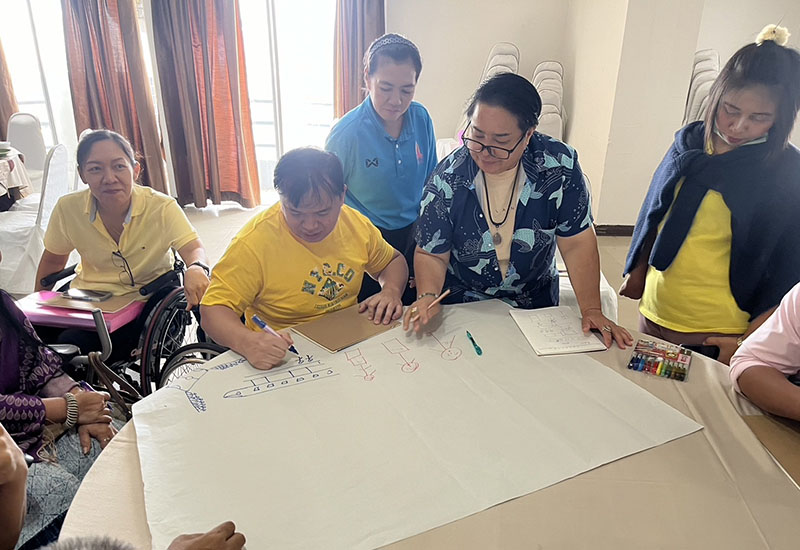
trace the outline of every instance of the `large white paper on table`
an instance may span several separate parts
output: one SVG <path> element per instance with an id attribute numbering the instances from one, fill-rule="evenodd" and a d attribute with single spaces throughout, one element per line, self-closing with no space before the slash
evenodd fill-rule
<path id="1" fill-rule="evenodd" d="M 298 336 L 294 343 L 303 356 L 289 358 L 287 365 L 270 371 L 258 371 L 229 351 L 133 406 L 144 485 L 146 511 L 154 548 L 163 549 L 180 533 L 203 531 L 230 518 L 247 537 L 249 548 L 374 548 L 399 540 L 548 486 L 601 465 L 693 432 L 702 427 L 603 365 L 586 356 L 537 357 L 508 314 L 508 306 L 497 300 L 445 308 L 443 325 L 430 336 L 406 336 L 399 327 L 333 356 Z M 467 328 L 484 351 L 478 358 L 466 337 Z"/>

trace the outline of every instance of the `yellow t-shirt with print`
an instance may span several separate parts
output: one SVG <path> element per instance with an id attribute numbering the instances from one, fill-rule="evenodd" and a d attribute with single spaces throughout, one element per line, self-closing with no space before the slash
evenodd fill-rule
<path id="1" fill-rule="evenodd" d="M 394 248 L 385 241 L 379 231 L 365 216 L 345 205 L 331 234 L 318 243 L 301 242 L 291 232 L 278 204 L 252 218 L 238 233 L 219 262 L 213 268 L 211 283 L 202 301 L 203 306 L 223 305 L 244 316 L 248 327 L 257 330 L 251 319 L 255 313 L 274 329 L 281 329 L 311 320 L 329 312 L 355 305 L 365 271 L 376 275 L 389 264 L 395 253 Z"/>
<path id="2" fill-rule="evenodd" d="M 647 274 L 645 287 L 639 308 L 642 316 L 666 328 L 681 332 L 715 332 L 733 334 L 742 334 L 748 326 L 749 315 L 738 307 L 730 289 L 731 213 L 719 192 L 709 190 L 701 202 L 687 236 L 670 266 L 663 272 L 649 266 Z M 680 191 L 683 180 L 676 187 L 675 196 Z"/>
<path id="3" fill-rule="evenodd" d="M 110 236 L 97 212 L 95 200 L 88 188 L 59 198 L 50 218 L 44 239 L 45 249 L 54 254 L 66 255 L 77 249 L 81 259 L 70 287 L 110 292 L 114 295 L 132 295 L 135 299 L 145 300 L 149 297 L 138 294 L 140 288 L 173 268 L 173 249 L 177 250 L 198 238 L 198 234 L 174 198 L 135 183 L 132 188 L 131 204 L 123 226 L 123 230 L 118 243 Z M 125 260 L 133 276 L 133 285 L 121 259 Z"/>

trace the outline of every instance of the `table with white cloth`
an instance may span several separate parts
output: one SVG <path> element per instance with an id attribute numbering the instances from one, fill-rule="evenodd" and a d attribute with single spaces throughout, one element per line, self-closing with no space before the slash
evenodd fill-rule
<path id="1" fill-rule="evenodd" d="M 622 377 L 704 427 L 699 431 L 614 461 L 552 485 L 388 545 L 395 549 L 580 548 L 656 548 L 795 549 L 800 541 L 800 491 L 759 442 L 738 413 L 731 399 L 731 389 L 726 366 L 696 354 L 685 383 L 626 369 L 631 352 L 614 347 L 604 352 L 557 357 L 536 364 L 548 369 L 569 365 L 565 357 L 592 358 L 605 376 Z M 142 549 L 152 547 L 145 508 L 143 479 L 135 427 L 136 413 L 100 456 L 82 483 L 64 523 L 60 538 L 108 534 Z M 278 472 L 269 471 L 253 478 L 268 483 Z M 218 495 L 200 493 L 213 508 Z M 502 370 L 507 366 L 493 360 L 485 368 Z M 235 469 L 242 462 L 232 455 L 227 465 Z M 619 406 L 609 395 L 608 409 Z M 513 324 L 501 328 L 509 333 L 515 328 Z M 456 407 L 454 402 L 444 402 L 439 406 Z M 264 489 L 263 498 L 268 500 L 271 491 Z M 188 457 L 181 467 L 190 468 Z M 209 435 L 197 432 L 198 439 Z"/>
<path id="2" fill-rule="evenodd" d="M 30 192 L 32 188 L 30 179 L 20 155 L 18 151 L 12 148 L 10 152 L 4 155 L 0 156 L 0 196 L 9 195 L 14 199 L 18 199 Z"/>

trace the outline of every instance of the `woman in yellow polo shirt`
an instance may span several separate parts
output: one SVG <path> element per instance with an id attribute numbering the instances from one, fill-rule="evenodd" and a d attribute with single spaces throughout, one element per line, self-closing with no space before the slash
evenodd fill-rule
<path id="1" fill-rule="evenodd" d="M 76 249 L 82 258 L 70 287 L 110 292 L 114 295 L 130 295 L 138 299 L 147 299 L 138 294 L 139 289 L 173 267 L 173 250 L 177 250 L 187 267 L 184 280 L 186 299 L 190 307 L 198 304 L 209 283 L 207 262 L 204 248 L 195 230 L 173 198 L 134 183 L 141 169 L 130 143 L 120 134 L 107 130 L 95 130 L 83 134 L 77 149 L 78 172 L 88 188 L 62 197 L 54 207 L 44 239 L 45 249 L 38 267 L 36 289 L 42 291 L 41 278 L 63 269 L 71 252 Z M 142 323 L 135 322 L 112 333 L 113 360 L 127 355 L 137 342 Z M 59 336 L 59 342 L 77 343 L 84 351 L 92 351 L 94 333 L 69 329 Z"/>
<path id="2" fill-rule="evenodd" d="M 627 277 L 619 294 L 640 300 L 640 331 L 676 343 L 717 347 L 720 361 L 727 363 L 741 341 L 770 315 L 785 294 L 800 280 L 800 258 L 795 252 L 800 245 L 796 216 L 800 208 L 800 151 L 788 142 L 800 104 L 800 53 L 784 46 L 789 35 L 785 28 L 770 25 L 763 30 L 756 42 L 743 47 L 728 61 L 711 88 L 708 113 L 703 121 L 693 123 L 677 132 L 675 141 L 654 176 L 636 225 L 625 269 Z"/>

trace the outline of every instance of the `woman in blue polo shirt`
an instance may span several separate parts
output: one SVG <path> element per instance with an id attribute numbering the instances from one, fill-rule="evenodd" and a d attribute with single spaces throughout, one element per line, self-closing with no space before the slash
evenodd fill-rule
<path id="1" fill-rule="evenodd" d="M 405 256 L 412 274 L 414 249 L 413 226 L 419 214 L 419 203 L 425 181 L 436 165 L 435 139 L 432 121 L 426 109 L 420 103 L 412 101 L 422 66 L 419 50 L 412 42 L 397 34 L 387 34 L 373 41 L 365 56 L 364 78 L 369 95 L 360 105 L 346 114 L 332 129 L 324 147 L 338 156 L 342 162 L 347 187 L 345 203 L 367 216 L 380 230 L 385 240 Z M 366 277 L 359 296 L 359 302 L 380 290 L 380 285 Z M 414 291 L 407 288 L 403 302 L 408 305 L 415 297 Z"/>
<path id="2" fill-rule="evenodd" d="M 541 100 L 534 86 L 524 78 L 508 72 L 491 77 L 478 88 L 467 110 L 468 124 L 464 134 L 464 145 L 452 153 L 439 164 L 424 189 L 416 232 L 417 249 L 415 253 L 418 299 L 406 313 L 404 325 L 422 331 L 440 307 L 432 304 L 445 287 L 451 291 L 445 303 L 464 302 L 499 298 L 521 308 L 539 308 L 557 305 L 559 301 L 558 273 L 554 261 L 556 244 L 562 253 L 581 311 L 584 330 L 601 330 L 606 346 L 615 340 L 620 347 L 633 343 L 630 334 L 604 316 L 601 310 L 599 283 L 599 255 L 590 212 L 589 194 L 574 149 L 559 141 L 535 131 L 541 109 Z"/>

